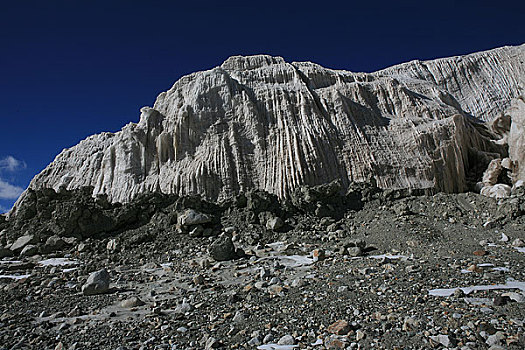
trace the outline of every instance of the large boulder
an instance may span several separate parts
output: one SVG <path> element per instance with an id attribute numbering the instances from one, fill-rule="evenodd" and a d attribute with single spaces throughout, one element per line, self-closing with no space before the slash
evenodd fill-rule
<path id="1" fill-rule="evenodd" d="M 14 252 L 15 253 L 20 253 L 27 245 L 34 244 L 38 242 L 38 238 L 34 235 L 30 234 L 31 235 L 25 235 L 20 237 L 10 246 L 10 250 Z"/>
<path id="2" fill-rule="evenodd" d="M 101 269 L 101 270 L 91 273 L 86 282 L 82 287 L 82 293 L 87 296 L 107 293 L 109 291 L 110 279 L 110 275 L 106 269 Z"/>

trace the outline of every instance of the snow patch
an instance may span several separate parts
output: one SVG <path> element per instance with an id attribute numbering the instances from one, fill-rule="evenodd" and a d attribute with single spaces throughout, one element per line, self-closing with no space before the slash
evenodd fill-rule
<path id="1" fill-rule="evenodd" d="M 24 279 L 30 277 L 30 274 L 26 274 L 28 275 L 0 275 L 0 279 L 10 279 L 19 280 Z"/>
<path id="2" fill-rule="evenodd" d="M 55 266 L 74 265 L 79 264 L 79 262 L 75 260 L 71 260 L 66 258 L 51 258 L 49 259 L 43 260 L 38 263 L 42 266 Z"/>
<path id="3" fill-rule="evenodd" d="M 429 290 L 429 295 L 436 296 L 445 296 L 445 297 L 453 295 L 456 290 L 458 289 L 462 290 L 465 294 L 469 294 L 474 291 L 498 290 L 507 289 L 520 289 L 521 291 L 525 291 L 525 282 L 517 281 L 508 281 L 504 284 L 492 285 L 480 285 L 468 287 L 464 287 L 444 289 L 435 289 Z"/>

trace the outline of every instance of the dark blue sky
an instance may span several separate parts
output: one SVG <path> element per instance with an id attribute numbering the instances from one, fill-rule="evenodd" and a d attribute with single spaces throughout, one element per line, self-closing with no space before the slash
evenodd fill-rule
<path id="1" fill-rule="evenodd" d="M 412 59 L 425 59 L 462 54 L 525 42 L 525 1 L 344 1 L 292 1 L 226 2 L 188 1 L 188 5 L 180 5 L 178 1 L 63 1 L 44 0 L 33 1 L 15 0 L 0 5 L 0 211 L 11 206 L 19 187 L 25 188 L 32 177 L 46 166 L 63 148 L 70 147 L 89 135 L 103 131 L 116 131 L 130 121 L 138 121 L 140 107 L 153 104 L 157 94 L 167 89 L 182 75 L 215 67 L 231 55 L 264 53 L 282 56 L 289 61 L 311 60 L 326 67 L 356 71 L 372 71 Z"/>

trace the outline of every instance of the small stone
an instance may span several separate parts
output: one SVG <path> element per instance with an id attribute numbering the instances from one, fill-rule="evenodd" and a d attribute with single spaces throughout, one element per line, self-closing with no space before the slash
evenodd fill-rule
<path id="1" fill-rule="evenodd" d="M 525 246 L 525 242 L 521 239 L 520 238 L 516 238 L 512 243 L 512 246 L 515 247 L 523 247 Z"/>
<path id="2" fill-rule="evenodd" d="M 409 317 L 405 317 L 402 327 L 402 330 L 405 331 L 412 331 L 416 330 L 419 326 L 419 321 L 413 318 Z"/>
<path id="3" fill-rule="evenodd" d="M 434 336 L 430 336 L 430 339 L 436 343 L 439 344 L 443 345 L 445 347 L 454 347 L 456 343 L 455 339 L 450 337 L 449 335 L 441 334 Z"/>
<path id="4" fill-rule="evenodd" d="M 192 311 L 193 310 L 193 306 L 188 302 L 186 298 L 184 298 L 181 304 L 177 305 L 177 306 L 174 311 L 176 313 L 185 314 Z"/>
<path id="5" fill-rule="evenodd" d="M 262 342 L 259 336 L 256 336 L 252 338 L 248 341 L 248 345 L 253 346 L 258 346 L 262 344 Z"/>
<path id="6" fill-rule="evenodd" d="M 363 253 L 360 247 L 351 247 L 347 248 L 347 254 L 351 257 L 358 257 L 363 255 Z"/>
<path id="7" fill-rule="evenodd" d="M 221 347 L 222 344 L 216 339 L 212 337 L 211 337 L 206 341 L 205 350 L 214 349 Z"/>
<path id="8" fill-rule="evenodd" d="M 261 280 L 263 280 L 270 277 L 271 275 L 270 271 L 267 269 L 266 268 L 262 268 L 259 273 L 259 276 Z"/>
<path id="9" fill-rule="evenodd" d="M 460 288 L 458 288 L 454 291 L 454 295 L 456 298 L 460 298 L 464 296 L 465 296 L 465 292 L 462 292 L 464 291 Z"/>
<path id="10" fill-rule="evenodd" d="M 211 257 L 217 261 L 226 261 L 231 260 L 237 258 L 236 250 L 232 240 L 230 236 L 224 235 L 215 240 L 210 246 L 208 250 Z"/>
<path id="11" fill-rule="evenodd" d="M 274 337 L 272 333 L 270 333 L 266 335 L 263 339 L 263 344 L 266 344 L 271 342 L 274 341 Z"/>
<path id="12" fill-rule="evenodd" d="M 269 285 L 271 285 L 280 284 L 281 282 L 279 278 L 277 277 L 271 277 L 273 278 L 269 281 Z"/>
<path id="13" fill-rule="evenodd" d="M 89 295 L 93 295 L 106 293 L 109 290 L 110 278 L 109 274 L 105 268 L 100 270 L 92 273 L 88 278 L 86 282 L 82 287 L 82 291 L 84 295 L 88 296 Z"/>
<path id="14" fill-rule="evenodd" d="M 270 218 L 266 223 L 266 227 L 267 229 L 275 231 L 278 230 L 284 226 L 284 223 L 282 219 L 278 217 L 273 217 L 275 218 Z"/>
<path id="15" fill-rule="evenodd" d="M 296 288 L 298 288 L 304 286 L 306 284 L 304 280 L 300 278 L 296 278 L 298 279 L 294 279 L 291 284 L 291 287 Z"/>
<path id="16" fill-rule="evenodd" d="M 286 336 L 281 337 L 278 342 L 277 344 L 280 345 L 295 345 L 296 342 L 293 336 L 289 335 L 284 335 Z"/>
<path id="17" fill-rule="evenodd" d="M 482 268 L 479 267 L 475 264 L 470 265 L 467 269 L 467 271 L 479 273 L 482 273 L 483 272 Z"/>
<path id="18" fill-rule="evenodd" d="M 328 332 L 333 334 L 340 335 L 346 334 L 350 331 L 350 327 L 348 322 L 345 320 L 338 320 L 331 324 L 327 329 Z"/>
<path id="19" fill-rule="evenodd" d="M 339 338 L 335 336 L 330 336 L 325 339 L 325 345 L 327 349 L 345 349 L 347 345 L 346 340 L 345 338 Z"/>
<path id="20" fill-rule="evenodd" d="M 237 324 L 244 324 L 245 322 L 245 318 L 243 313 L 239 311 L 237 311 L 232 319 L 233 322 Z"/>
<path id="21" fill-rule="evenodd" d="M 504 233 L 501 233 L 501 237 L 500 241 L 503 242 L 507 242 L 509 241 L 509 237 Z"/>
<path id="22" fill-rule="evenodd" d="M 505 336 L 503 332 L 499 331 L 498 330 L 495 334 L 488 336 L 486 340 L 486 344 L 490 346 L 496 345 L 500 345 L 503 340 L 505 340 Z"/>
<path id="23" fill-rule="evenodd" d="M 316 261 L 321 261 L 325 259 L 326 258 L 325 251 L 321 249 L 316 249 L 312 251 L 313 260 Z"/>
<path id="24" fill-rule="evenodd" d="M 77 251 L 81 253 L 84 252 L 88 251 L 89 247 L 89 245 L 85 243 L 79 243 L 77 247 Z"/>
<path id="25" fill-rule="evenodd" d="M 366 337 L 366 333 L 360 330 L 357 330 L 356 333 L 356 341 L 358 341 L 358 342 Z"/>
<path id="26" fill-rule="evenodd" d="M 201 275 L 196 275 L 198 276 L 194 276 L 192 280 L 195 285 L 203 285 L 205 282 L 205 280 L 203 276 Z"/>
<path id="27" fill-rule="evenodd" d="M 478 251 L 474 251 L 473 254 L 473 255 L 478 256 L 484 256 L 488 254 L 488 252 L 484 250 L 476 250 Z"/>
<path id="28" fill-rule="evenodd" d="M 339 286 L 337 290 L 338 293 L 344 293 L 348 291 L 349 287 L 345 285 L 343 286 Z"/>
<path id="29" fill-rule="evenodd" d="M 137 297 L 132 297 L 130 298 L 125 300 L 120 303 L 120 306 L 124 308 L 132 308 L 140 306 L 142 306 L 145 304 L 142 300 Z"/>
<path id="30" fill-rule="evenodd" d="M 117 240 L 116 239 L 112 239 L 108 241 L 106 248 L 109 252 L 117 252 L 119 249 L 120 251 L 120 246 Z"/>
<path id="31" fill-rule="evenodd" d="M 62 238 L 56 235 L 53 235 L 48 238 L 45 243 L 40 249 L 42 253 L 46 254 L 49 253 L 59 250 L 63 248 L 67 245 L 66 241 Z"/>
<path id="32" fill-rule="evenodd" d="M 268 287 L 268 291 L 270 294 L 277 295 L 281 294 L 284 290 L 284 288 L 282 286 L 275 284 Z"/>

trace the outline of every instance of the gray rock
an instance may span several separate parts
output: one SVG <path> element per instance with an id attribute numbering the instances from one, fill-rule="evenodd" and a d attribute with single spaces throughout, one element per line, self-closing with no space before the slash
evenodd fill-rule
<path id="1" fill-rule="evenodd" d="M 237 324 L 241 325 L 245 323 L 245 317 L 243 313 L 239 311 L 237 311 L 232 319 L 233 322 Z"/>
<path id="2" fill-rule="evenodd" d="M 110 252 L 116 252 L 120 250 L 120 245 L 117 239 L 110 239 L 107 244 L 106 247 L 106 249 Z"/>
<path id="3" fill-rule="evenodd" d="M 267 229 L 275 231 L 278 230 L 283 227 L 284 223 L 282 219 L 278 217 L 272 217 L 274 218 L 270 218 L 266 223 L 266 227 Z"/>
<path id="4" fill-rule="evenodd" d="M 363 250 L 362 252 L 361 248 L 356 246 L 357 247 L 350 247 L 346 249 L 347 254 L 351 257 L 358 257 L 363 255 Z"/>
<path id="5" fill-rule="evenodd" d="M 237 258 L 236 250 L 231 237 L 227 235 L 224 235 L 217 238 L 210 246 L 208 250 L 211 257 L 217 261 L 224 261 L 231 260 Z"/>
<path id="6" fill-rule="evenodd" d="M 209 337 L 206 342 L 205 349 L 205 350 L 214 349 L 221 347 L 222 344 L 216 339 L 212 337 Z"/>
<path id="7" fill-rule="evenodd" d="M 120 303 L 120 306 L 124 308 L 132 308 L 145 305 L 145 304 L 142 300 L 135 296 L 128 299 L 124 300 Z"/>
<path id="8" fill-rule="evenodd" d="M 293 336 L 289 335 L 284 335 L 286 336 L 281 337 L 278 342 L 277 344 L 280 345 L 295 345 L 296 342 Z"/>
<path id="9" fill-rule="evenodd" d="M 26 245 L 30 244 L 34 244 L 38 242 L 38 240 L 35 235 L 25 235 L 20 237 L 11 245 L 10 250 L 16 253 L 20 253 Z"/>
<path id="10" fill-rule="evenodd" d="M 362 239 L 344 239 L 340 244 L 344 247 L 346 248 L 351 247 L 358 247 L 362 249 L 365 249 L 366 247 L 366 242 Z"/>
<path id="11" fill-rule="evenodd" d="M 512 246 L 515 247 L 523 247 L 525 246 L 525 242 L 521 239 L 520 238 L 516 238 L 512 243 Z"/>
<path id="12" fill-rule="evenodd" d="M 499 331 L 498 330 L 495 334 L 488 336 L 488 338 L 486 340 L 486 344 L 490 346 L 499 345 L 506 338 L 503 332 Z"/>
<path id="13" fill-rule="evenodd" d="M 104 293 L 108 292 L 109 288 L 110 280 L 110 275 L 106 269 L 101 269 L 101 270 L 91 273 L 86 282 L 82 287 L 83 294 L 87 296 L 90 295 L 104 294 Z"/>
<path id="14" fill-rule="evenodd" d="M 38 254 L 38 247 L 34 245 L 26 245 L 22 250 L 20 253 L 21 256 L 32 256 Z"/>
<path id="15" fill-rule="evenodd" d="M 185 314 L 192 311 L 193 310 L 193 306 L 190 304 L 186 298 L 184 298 L 181 304 L 177 305 L 177 306 L 174 311 L 175 311 L 175 313 Z"/>
<path id="16" fill-rule="evenodd" d="M 272 333 L 268 333 L 263 339 L 263 344 L 266 344 L 271 342 L 274 341 L 275 338 L 273 334 Z"/>
<path id="17" fill-rule="evenodd" d="M 60 250 L 60 249 L 64 248 L 67 244 L 65 240 L 57 235 L 53 235 L 48 238 L 45 243 L 41 248 L 40 246 L 40 251 L 45 254 Z"/>
<path id="18" fill-rule="evenodd" d="M 456 342 L 456 340 L 448 335 L 442 334 L 441 334 L 434 336 L 430 336 L 430 339 L 436 343 L 439 344 L 443 345 L 445 347 L 451 347 L 455 346 Z"/>
<path id="19" fill-rule="evenodd" d="M 487 197 L 498 199 L 507 198 L 510 196 L 511 192 L 511 188 L 509 185 L 503 184 L 497 184 L 493 185 L 485 186 L 481 189 L 480 194 L 483 195 Z"/>
<path id="20" fill-rule="evenodd" d="M 187 210 L 180 214 L 179 215 L 177 220 L 179 225 L 182 226 L 189 226 L 205 224 L 211 222 L 211 218 L 207 215 L 202 213 L 200 213 L 192 209 L 187 209 Z"/>
<path id="21" fill-rule="evenodd" d="M 256 337 L 252 337 L 248 342 L 248 345 L 251 346 L 258 346 L 262 344 L 262 342 L 259 336 L 254 336 Z"/>

